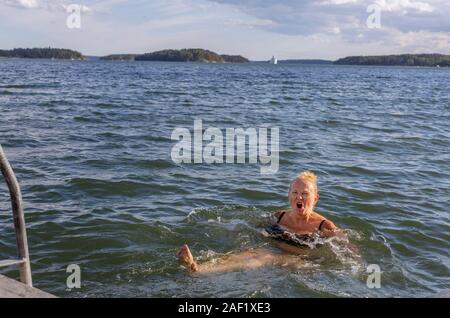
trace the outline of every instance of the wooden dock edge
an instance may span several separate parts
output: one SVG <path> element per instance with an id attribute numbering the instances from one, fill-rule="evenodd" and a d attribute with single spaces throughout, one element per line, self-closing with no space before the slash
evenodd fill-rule
<path id="1" fill-rule="evenodd" d="M 27 285 L 2 275 L 0 275 L 0 298 L 56 298 L 56 296 L 40 290 L 36 288 L 28 286 Z"/>

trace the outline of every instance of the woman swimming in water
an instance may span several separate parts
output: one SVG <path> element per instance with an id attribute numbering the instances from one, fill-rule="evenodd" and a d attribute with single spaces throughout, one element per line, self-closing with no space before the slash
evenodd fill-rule
<path id="1" fill-rule="evenodd" d="M 298 254 L 300 250 L 297 245 L 307 245 L 313 241 L 317 237 L 324 237 L 322 238 L 338 236 L 346 239 L 346 234 L 335 226 L 334 223 L 317 213 L 313 210 L 319 199 L 317 183 L 317 177 L 311 172 L 303 172 L 294 179 L 291 183 L 288 196 L 291 209 L 284 211 L 278 211 L 273 215 L 278 219 L 276 223 L 266 229 L 266 233 L 270 236 L 282 241 L 278 246 L 285 252 L 292 254 Z M 181 263 L 188 267 L 192 272 L 217 272 L 255 268 L 270 264 L 283 265 L 294 265 L 298 263 L 298 259 L 288 254 L 276 254 L 265 249 L 256 249 L 228 255 L 222 259 L 199 264 L 195 261 L 190 251 L 189 247 L 185 244 L 180 249 L 177 255 Z"/>

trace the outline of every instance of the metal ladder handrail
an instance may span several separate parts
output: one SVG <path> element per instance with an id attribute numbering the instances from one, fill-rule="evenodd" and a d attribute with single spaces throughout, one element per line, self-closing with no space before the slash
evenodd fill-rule
<path id="1" fill-rule="evenodd" d="M 20 187 L 12 168 L 8 161 L 1 145 L 0 146 L 0 169 L 3 175 L 9 189 L 16 237 L 19 259 L 15 260 L 6 260 L 0 261 L 0 267 L 19 265 L 20 277 L 21 282 L 31 287 L 32 287 L 32 279 L 30 262 L 24 214 L 22 202 L 22 197 Z"/>

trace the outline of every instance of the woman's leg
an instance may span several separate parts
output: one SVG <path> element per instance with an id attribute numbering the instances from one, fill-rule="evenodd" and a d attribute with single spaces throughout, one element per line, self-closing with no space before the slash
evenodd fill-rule
<path id="1" fill-rule="evenodd" d="M 226 255 L 220 259 L 198 264 L 194 259 L 189 248 L 185 243 L 180 249 L 177 255 L 181 263 L 189 268 L 192 272 L 208 273 L 233 271 L 247 269 L 254 269 L 269 265 L 292 266 L 297 267 L 300 263 L 299 258 L 292 255 L 275 254 L 268 250 L 264 249 L 258 249 L 245 251 L 233 254 Z"/>

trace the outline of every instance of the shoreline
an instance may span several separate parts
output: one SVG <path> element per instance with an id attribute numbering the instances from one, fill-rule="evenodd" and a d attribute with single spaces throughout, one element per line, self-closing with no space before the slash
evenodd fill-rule
<path id="1" fill-rule="evenodd" d="M 124 60 L 111 60 L 101 59 L 97 57 L 96 58 L 74 59 L 48 58 L 8 57 L 0 57 L 0 61 L 9 60 L 14 60 L 29 61 L 33 60 L 42 61 L 57 61 L 80 62 L 95 62 L 118 63 L 128 62 L 157 63 L 168 63 L 179 64 L 186 63 L 190 64 L 219 65 L 245 65 L 254 64 L 269 65 L 271 64 L 269 62 L 259 61 L 251 61 L 244 63 L 222 62 L 184 61 L 160 61 L 154 60 L 150 61 Z M 386 65 L 348 64 L 324 63 L 312 63 L 290 62 L 281 61 L 277 66 L 270 65 L 274 67 L 279 67 L 279 65 L 286 66 L 292 66 L 299 65 L 303 66 L 340 67 L 354 66 L 367 67 L 390 67 L 419 68 L 446 69 L 450 69 L 450 66 L 432 66 L 410 65 Z"/>

